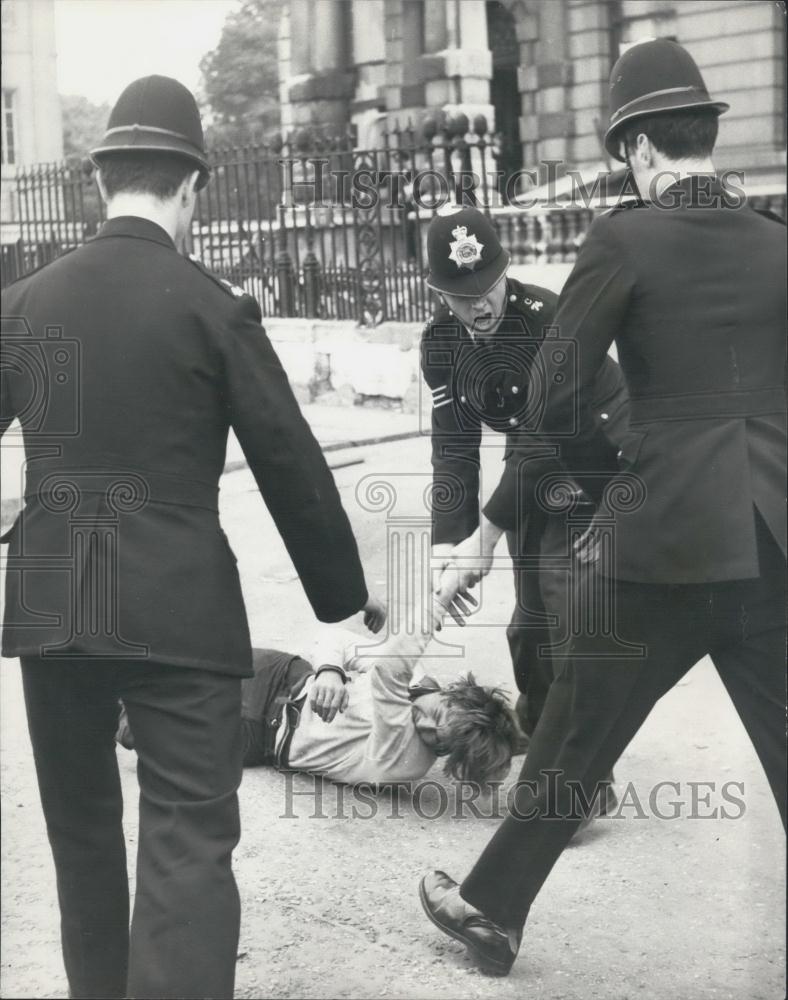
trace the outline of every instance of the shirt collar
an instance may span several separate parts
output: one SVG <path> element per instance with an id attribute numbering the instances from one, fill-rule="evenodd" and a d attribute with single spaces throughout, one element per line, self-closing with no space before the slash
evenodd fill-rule
<path id="1" fill-rule="evenodd" d="M 674 207 L 674 203 L 684 206 L 703 207 L 720 207 L 726 198 L 736 197 L 737 192 L 727 192 L 725 187 L 720 177 L 712 173 L 699 173 L 684 176 L 668 185 L 662 190 L 657 202 L 663 206 Z"/>
<path id="2" fill-rule="evenodd" d="M 441 686 L 435 679 L 428 675 L 424 674 L 418 681 L 412 682 L 409 686 L 409 698 L 412 702 L 423 695 L 436 692 L 441 690 Z"/>
<path id="3" fill-rule="evenodd" d="M 104 223 L 94 239 L 122 236 L 148 240 L 175 250 L 175 244 L 167 232 L 159 225 L 147 219 L 136 216 L 118 216 Z"/>

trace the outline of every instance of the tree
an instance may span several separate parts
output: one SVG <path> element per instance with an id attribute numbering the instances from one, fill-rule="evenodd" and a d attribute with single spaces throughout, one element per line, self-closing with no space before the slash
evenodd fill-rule
<path id="1" fill-rule="evenodd" d="M 70 95 L 60 97 L 62 115 L 64 155 L 67 159 L 71 157 L 85 157 L 90 149 L 98 145 L 104 135 L 111 110 L 108 104 L 96 105 L 83 96 Z"/>
<path id="2" fill-rule="evenodd" d="M 64 207 L 66 220 L 84 226 L 83 235 L 93 235 L 101 221 L 100 198 L 87 157 L 89 151 L 100 143 L 104 136 L 111 109 L 107 103 L 96 105 L 82 95 L 60 95 L 61 106 L 64 156 L 72 169 L 64 174 L 63 186 L 59 196 Z"/>
<path id="3" fill-rule="evenodd" d="M 282 0 L 243 0 L 241 7 L 226 18 L 217 48 L 203 56 L 200 65 L 203 82 L 204 98 L 211 111 L 213 120 L 206 130 L 208 144 L 237 143 L 265 138 L 278 128 L 280 121 L 277 39 Z"/>

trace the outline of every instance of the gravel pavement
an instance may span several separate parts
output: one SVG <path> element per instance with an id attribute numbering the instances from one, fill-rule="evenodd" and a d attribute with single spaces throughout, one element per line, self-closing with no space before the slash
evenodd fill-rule
<path id="1" fill-rule="evenodd" d="M 696 1000 L 774 1000 L 784 996 L 784 843 L 779 819 L 757 759 L 710 663 L 705 660 L 660 702 L 617 766 L 618 791 L 646 805 L 642 816 L 633 803 L 619 817 L 597 821 L 562 857 L 532 910 L 519 959 L 508 979 L 489 978 L 472 967 L 462 947 L 439 934 L 421 913 L 416 888 L 422 871 L 436 866 L 462 878 L 496 827 L 490 802 L 481 818 L 461 814 L 451 785 L 436 767 L 418 796 L 385 794 L 372 798 L 300 775 L 288 778 L 268 769 L 247 770 L 241 789 L 243 836 L 234 861 L 244 908 L 236 985 L 238 997 L 315 998 L 500 998 Z M 4 997 L 65 997 L 54 880 L 34 779 L 17 662 L 4 659 L 0 673 L 2 820 L 2 960 L 0 994 Z M 254 641 L 261 645 L 305 651 L 318 627 L 247 469 L 224 476 L 221 503 L 223 525 L 239 560 Z M 395 516 L 422 514 L 421 498 L 429 476 L 429 442 L 420 438 L 335 454 L 363 462 L 335 472 L 373 587 L 386 590 L 386 512 L 362 509 L 363 477 L 385 478 L 396 486 Z M 513 598 L 510 566 L 503 555 L 482 590 L 482 606 L 471 627 L 444 631 L 444 646 L 424 666 L 443 681 L 471 666 L 482 680 L 512 687 L 504 629 Z M 133 866 L 137 813 L 134 754 L 120 750 L 128 842 Z M 649 793 L 657 781 L 679 782 L 679 792 L 663 788 L 658 800 L 664 816 L 681 808 L 679 819 L 658 819 L 648 807 Z M 744 808 L 726 805 L 738 818 L 721 818 L 721 785 L 739 781 Z M 716 782 L 713 793 L 698 785 L 696 811 L 706 816 L 717 806 L 717 818 L 689 819 L 693 782 Z M 500 472 L 500 450 L 488 450 L 484 460 L 485 481 L 492 483 Z"/>

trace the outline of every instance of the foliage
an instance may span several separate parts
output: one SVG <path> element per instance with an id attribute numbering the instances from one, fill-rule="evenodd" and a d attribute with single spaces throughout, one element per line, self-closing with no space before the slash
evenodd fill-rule
<path id="1" fill-rule="evenodd" d="M 64 154 L 65 158 L 76 157 L 82 158 L 87 155 L 89 149 L 98 144 L 104 135 L 111 109 L 108 104 L 96 105 L 83 96 L 71 95 L 60 97 L 62 118 Z"/>
<path id="2" fill-rule="evenodd" d="M 208 145 L 233 144 L 259 140 L 268 136 L 280 126 L 277 39 L 282 0 L 243 0 L 239 9 L 227 16 L 217 48 L 206 54 L 200 62 L 204 100 L 210 112 L 206 135 Z"/>
<path id="3" fill-rule="evenodd" d="M 60 96 L 61 105 L 64 157 L 76 171 L 71 175 L 73 179 L 63 189 L 61 196 L 67 222 L 77 222 L 83 226 L 83 236 L 93 235 L 101 220 L 100 196 L 94 181 L 87 158 L 89 150 L 99 144 L 105 133 L 111 110 L 109 104 L 96 105 L 82 95 Z"/>

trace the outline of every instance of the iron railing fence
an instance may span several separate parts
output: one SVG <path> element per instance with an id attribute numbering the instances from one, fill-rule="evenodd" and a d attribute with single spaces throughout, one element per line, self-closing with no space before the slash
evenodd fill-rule
<path id="1" fill-rule="evenodd" d="M 327 319 L 351 319 L 370 326 L 385 320 L 424 321 L 436 304 L 425 282 L 427 225 L 441 205 L 454 198 L 476 204 L 490 216 L 515 265 L 573 262 L 596 209 L 610 205 L 599 197 L 620 190 L 623 173 L 607 177 L 607 188 L 576 189 L 568 202 L 566 185 L 558 182 L 549 201 L 523 208 L 524 178 L 500 176 L 497 167 L 500 146 L 481 115 L 471 124 L 463 114 L 444 122 L 427 121 L 418 131 L 411 127 L 384 132 L 380 148 L 358 149 L 352 136 L 302 130 L 288 141 L 213 150 L 213 180 L 200 194 L 187 248 L 217 275 L 255 295 L 265 316 L 300 316 Z M 17 173 L 15 240 L 2 246 L 2 281 L 4 285 L 92 237 L 105 218 L 90 162 L 38 165 Z M 785 193 L 757 196 L 755 203 L 785 216 Z"/>

